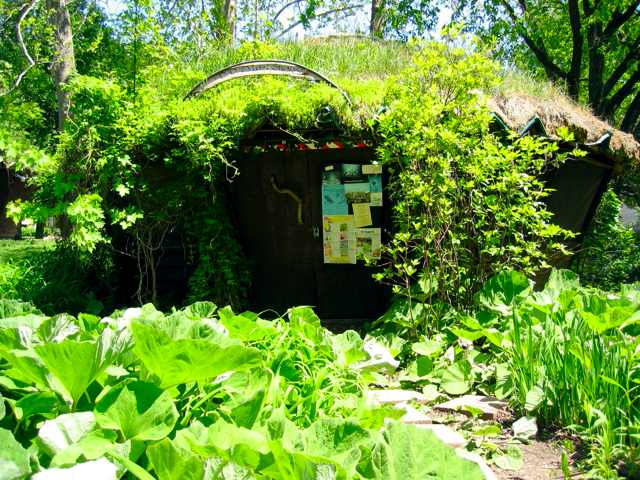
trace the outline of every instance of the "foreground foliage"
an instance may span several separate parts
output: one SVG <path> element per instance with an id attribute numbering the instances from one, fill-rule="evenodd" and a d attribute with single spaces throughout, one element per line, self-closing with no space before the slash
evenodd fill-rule
<path id="1" fill-rule="evenodd" d="M 548 429 L 567 428 L 578 434 L 588 447 L 590 454 L 589 465 L 598 476 L 613 477 L 616 468 L 632 477 L 640 449 L 640 289 L 637 284 L 623 286 L 616 294 L 581 286 L 577 276 L 570 271 L 554 271 L 543 290 L 535 292 L 532 282 L 520 273 L 504 272 L 490 279 L 476 295 L 476 307 L 471 315 L 450 310 L 435 330 L 401 346 L 409 365 L 397 380 L 420 388 L 433 399 L 446 395 L 459 395 L 473 391 L 508 400 L 516 413 L 526 417 L 535 417 L 539 425 Z M 409 316 L 407 303 L 399 301 L 379 323 L 378 336 L 390 331 L 410 331 L 410 321 L 422 322 L 427 309 L 420 303 L 412 304 L 413 320 Z"/>
<path id="2" fill-rule="evenodd" d="M 421 280 L 427 304 L 434 308 L 440 303 L 462 306 L 470 305 L 473 295 L 490 276 L 503 269 L 512 268 L 531 276 L 548 267 L 548 258 L 567 253 L 561 242 L 572 234 L 553 223 L 545 202 L 549 189 L 542 180 L 544 172 L 561 164 L 568 154 L 560 152 L 556 143 L 530 137 L 506 139 L 491 133 L 491 115 L 484 98 L 499 82 L 495 74 L 496 66 L 481 54 L 467 52 L 463 49 L 434 43 L 414 58 L 414 65 L 402 72 L 387 94 L 389 112 L 381 117 L 379 129 L 382 140 L 377 151 L 392 173 L 389 188 L 393 203 L 394 235 L 385 247 L 387 261 L 379 277 L 395 286 L 396 291 L 412 297 L 412 285 Z"/>
<path id="3" fill-rule="evenodd" d="M 391 366 L 366 352 L 376 343 L 367 344 L 352 330 L 336 336 L 323 329 L 310 308 L 290 309 L 288 320 L 264 321 L 249 312 L 238 316 L 228 308 L 217 310 L 212 303 L 198 303 L 165 316 L 150 305 L 120 312 L 103 319 L 87 314 L 46 317 L 28 304 L 4 299 L 0 304 L 0 399 L 0 461 L 3 479 L 33 478 L 40 480 L 77 477 L 103 479 L 129 478 L 169 480 L 178 479 L 356 479 L 482 478 L 476 465 L 461 459 L 427 431 L 392 421 L 382 428 L 385 418 L 398 417 L 398 411 L 366 405 L 362 393 L 367 377 Z"/>

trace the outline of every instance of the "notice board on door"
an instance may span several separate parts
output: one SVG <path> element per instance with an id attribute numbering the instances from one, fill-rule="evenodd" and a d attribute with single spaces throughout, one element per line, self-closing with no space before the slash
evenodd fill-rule
<path id="1" fill-rule="evenodd" d="M 324 264 L 354 264 L 359 261 L 380 259 L 381 237 L 381 209 L 383 205 L 382 184 L 382 166 L 377 164 L 336 163 L 324 167 L 321 187 L 322 203 Z"/>

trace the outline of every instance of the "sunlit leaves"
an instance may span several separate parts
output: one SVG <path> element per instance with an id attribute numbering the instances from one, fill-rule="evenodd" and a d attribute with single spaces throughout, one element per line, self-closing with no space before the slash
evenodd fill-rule
<path id="1" fill-rule="evenodd" d="M 178 419 L 178 413 L 169 392 L 163 390 L 152 384 L 138 381 L 119 384 L 105 393 L 96 403 L 95 412 L 98 424 L 102 427 L 120 430 L 125 439 L 146 440 L 159 440 L 167 436 L 172 430 Z"/>
<path id="2" fill-rule="evenodd" d="M 29 474 L 31 470 L 29 458 L 29 453 L 16 440 L 10 431 L 0 428 L 0 477 L 4 480 L 18 480 L 24 478 Z"/>
<path id="3" fill-rule="evenodd" d="M 150 325 L 139 322 L 133 322 L 132 331 L 135 341 L 134 350 L 146 367 L 160 379 L 160 384 L 164 388 L 179 384 L 209 379 L 223 373 L 239 369 L 250 368 L 259 364 L 260 356 L 257 350 L 248 348 L 221 335 L 210 339 L 188 338 L 173 339 L 163 331 Z"/>

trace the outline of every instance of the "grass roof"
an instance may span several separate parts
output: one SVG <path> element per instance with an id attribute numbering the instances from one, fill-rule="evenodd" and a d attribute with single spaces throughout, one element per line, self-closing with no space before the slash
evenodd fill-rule
<path id="1" fill-rule="evenodd" d="M 300 42 L 264 43 L 247 43 L 235 48 L 212 49 L 206 55 L 168 68 L 153 67 L 145 73 L 147 79 L 146 90 L 152 92 L 162 109 L 173 102 L 173 111 L 178 119 L 187 115 L 184 108 L 180 106 L 183 97 L 198 83 L 215 71 L 241 61 L 259 59 L 276 59 L 296 62 L 321 73 L 339 85 L 353 100 L 353 108 L 349 107 L 337 91 L 328 86 L 284 78 L 251 77 L 222 84 L 203 94 L 199 99 L 190 101 L 198 105 L 202 118 L 212 115 L 226 117 L 236 125 L 235 133 L 241 136 L 255 128 L 265 117 L 286 128 L 303 128 L 313 126 L 318 108 L 329 104 L 337 113 L 346 130 L 356 132 L 369 128 L 371 121 L 384 103 L 385 86 L 388 81 L 411 65 L 413 55 L 422 47 L 416 44 L 376 41 L 360 37 L 341 37 L 337 36 Z M 588 109 L 573 102 L 551 83 L 538 80 L 517 72 L 504 72 L 502 84 L 488 94 L 490 106 L 512 130 L 521 131 L 535 116 L 541 119 L 549 136 L 555 137 L 558 129 L 563 127 L 574 133 L 576 140 L 583 144 L 596 142 L 609 131 L 611 136 L 606 155 L 615 160 L 633 159 L 640 162 L 640 144 L 630 135 L 615 129 L 605 122 L 595 117 Z"/>

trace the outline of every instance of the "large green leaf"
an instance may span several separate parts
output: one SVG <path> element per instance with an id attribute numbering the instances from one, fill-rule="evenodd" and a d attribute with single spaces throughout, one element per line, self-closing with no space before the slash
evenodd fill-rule
<path id="1" fill-rule="evenodd" d="M 444 390 L 446 392 L 451 395 L 460 395 L 470 391 L 472 384 L 472 378 L 471 367 L 468 361 L 464 360 L 461 360 L 450 366 L 443 372 L 441 386 Z"/>
<path id="2" fill-rule="evenodd" d="M 128 334 L 124 331 L 116 332 L 110 329 L 105 329 L 97 339 L 89 341 L 79 341 L 67 339 L 59 343 L 50 343 L 37 346 L 35 350 L 47 369 L 58 381 L 51 386 L 64 396 L 75 403 L 100 373 L 117 360 L 119 356 L 131 346 Z"/>
<path id="3" fill-rule="evenodd" d="M 81 440 L 85 436 L 96 429 L 96 420 L 93 412 L 78 412 L 74 413 L 66 414 L 61 415 L 54 419 L 45 421 L 38 431 L 38 440 L 44 451 L 54 456 Z"/>
<path id="4" fill-rule="evenodd" d="M 37 388 L 46 390 L 50 388 L 50 380 L 46 369 L 42 361 L 31 348 L 26 350 L 15 350 L 0 352 L 4 358 L 8 361 L 10 368 L 4 372 L 10 377 L 14 379 L 27 384 L 36 386 Z"/>
<path id="5" fill-rule="evenodd" d="M 55 455 L 52 460 L 50 466 L 55 467 L 63 467 L 75 465 L 81 457 L 87 460 L 94 460 L 104 456 L 113 451 L 128 455 L 130 448 L 130 442 L 122 444 L 117 444 L 117 432 L 110 430 L 106 430 L 100 429 L 89 432 L 77 441 Z"/>
<path id="6" fill-rule="evenodd" d="M 62 314 L 50 318 L 41 323 L 37 330 L 38 337 L 45 343 L 54 342 L 59 342 L 79 332 L 80 329 L 75 318 L 72 315 Z"/>
<path id="7" fill-rule="evenodd" d="M 311 307 L 296 307 L 289 310 L 288 313 L 289 322 L 292 329 L 298 335 L 306 339 L 315 346 L 319 346 L 325 343 L 327 339 L 327 331 L 321 327 L 320 320 Z"/>
<path id="8" fill-rule="evenodd" d="M 48 317 L 38 314 L 31 313 L 20 316 L 0 318 L 0 329 L 11 328 L 27 327 L 31 329 L 37 329 Z"/>
<path id="9" fill-rule="evenodd" d="M 399 422 L 390 422 L 385 429 L 384 437 L 360 466 L 361 471 L 367 473 L 366 477 L 383 480 L 461 479 L 470 480 L 482 480 L 484 476 L 477 464 L 458 457 L 454 450 L 443 443 L 429 430 L 422 429 L 412 425 L 406 425 Z"/>
<path id="10" fill-rule="evenodd" d="M 29 314 L 43 315 L 33 304 L 16 300 L 3 298 L 5 299 L 0 299 L 0 319 L 4 319 L 10 317 L 17 317 Z"/>
<path id="11" fill-rule="evenodd" d="M 236 425 L 247 428 L 251 428 L 257 419 L 262 407 L 273 376 L 270 370 L 262 368 L 256 368 L 246 371 L 239 371 L 232 374 L 222 382 L 221 386 L 222 392 L 229 396 L 229 399 L 225 401 L 221 408 L 226 412 Z"/>
<path id="12" fill-rule="evenodd" d="M 202 459 L 190 451 L 178 447 L 171 441 L 165 438 L 159 442 L 152 445 L 147 449 L 147 456 L 151 465 L 159 480 L 202 480 L 204 477 L 204 463 Z"/>
<path id="13" fill-rule="evenodd" d="M 185 308 L 184 307 L 183 312 L 188 319 L 195 320 L 200 320 L 206 318 L 214 318 L 214 314 L 216 313 L 217 307 L 214 303 L 210 302 L 197 302 Z"/>
<path id="14" fill-rule="evenodd" d="M 358 333 L 352 330 L 348 330 L 343 333 L 331 336 L 331 342 L 333 351 L 338 365 L 345 367 L 347 367 L 359 361 L 365 360 L 369 358 L 369 356 L 364 350 L 364 342 Z"/>
<path id="15" fill-rule="evenodd" d="M 356 477 L 356 468 L 361 459 L 361 455 L 372 447 L 373 439 L 370 432 L 353 421 L 329 418 L 325 418 L 317 421 L 304 431 L 301 438 L 304 445 L 304 451 L 316 457 L 324 457 L 340 464 L 345 471 L 348 479 Z"/>
<path id="16" fill-rule="evenodd" d="M 148 370 L 158 377 L 163 388 L 185 383 L 208 379 L 229 371 L 251 368 L 260 364 L 261 360 L 260 352 L 256 349 L 245 347 L 236 341 L 219 334 L 215 339 L 198 339 L 184 338 L 175 340 L 163 331 L 150 325 L 136 321 L 131 323 L 135 344 L 134 351 L 142 361 Z"/>
<path id="17" fill-rule="evenodd" d="M 220 316 L 220 320 L 228 332 L 230 337 L 245 341 L 256 341 L 275 336 L 278 332 L 271 322 L 264 321 L 256 317 L 255 314 L 245 313 L 238 315 L 234 314 L 230 307 L 225 307 L 218 312 Z"/>
<path id="18" fill-rule="evenodd" d="M 35 415 L 56 416 L 58 412 L 62 410 L 66 407 L 62 400 L 56 393 L 49 391 L 45 391 L 26 395 L 20 398 L 14 405 L 14 409 L 18 420 L 24 421 Z"/>
<path id="19" fill-rule="evenodd" d="M 509 314 L 516 298 L 528 292 L 531 286 L 530 282 L 526 276 L 521 273 L 513 271 L 505 271 L 497 274 L 488 280 L 482 288 L 477 297 L 478 302 L 486 309 L 503 314 Z"/>
<path id="20" fill-rule="evenodd" d="M 178 414 L 169 392 L 163 390 L 152 384 L 140 381 L 135 381 L 120 384 L 110 389 L 97 400 L 95 411 L 97 422 L 101 427 L 120 430 L 126 439 L 147 440 L 160 440 L 169 434 L 177 422 Z"/>
<path id="21" fill-rule="evenodd" d="M 25 478 L 31 471 L 28 451 L 21 446 L 15 439 L 10 431 L 0 428 L 0 480 L 16 480 Z"/>
<path id="22" fill-rule="evenodd" d="M 34 329 L 28 326 L 17 326 L 19 327 L 4 328 L 0 328 L 0 355 L 4 352 L 16 349 L 26 349 L 30 348 L 33 342 L 34 333 Z"/>
<path id="23" fill-rule="evenodd" d="M 578 275 L 570 270 L 554 269 L 551 273 L 545 287 L 544 292 L 550 294 L 554 298 L 558 296 L 560 292 L 567 290 L 574 290 L 579 289 L 580 283 Z"/>

